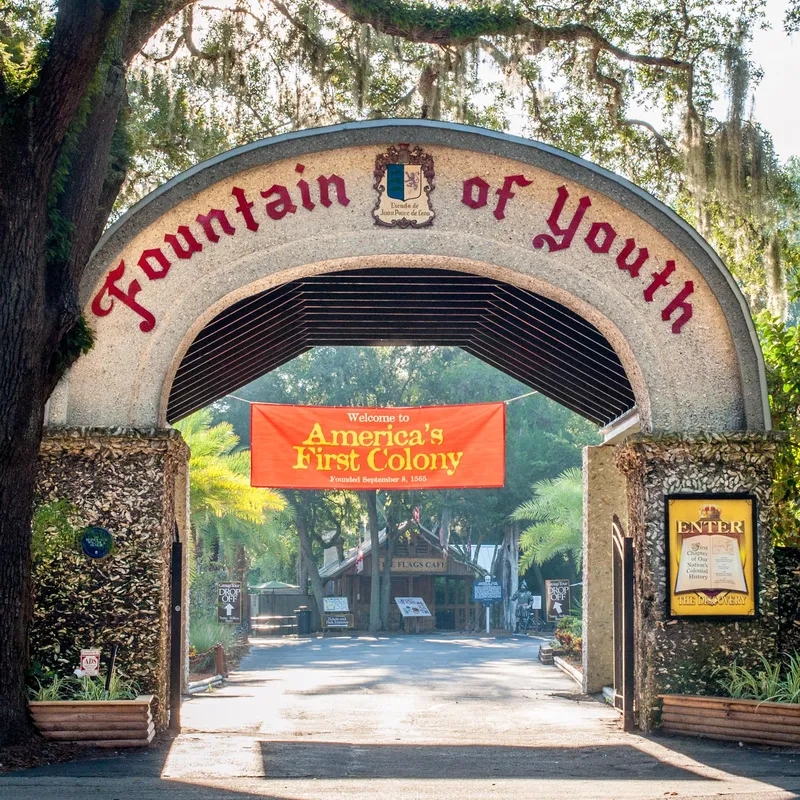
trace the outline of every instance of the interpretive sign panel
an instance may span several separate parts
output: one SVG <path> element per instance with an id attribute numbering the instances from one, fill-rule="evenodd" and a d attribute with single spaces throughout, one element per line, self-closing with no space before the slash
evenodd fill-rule
<path id="1" fill-rule="evenodd" d="M 547 621 L 555 621 L 564 616 L 568 615 L 570 610 L 570 581 L 566 579 L 545 580 L 546 596 L 546 609 Z"/>
<path id="2" fill-rule="evenodd" d="M 349 612 L 349 602 L 347 597 L 332 596 L 323 598 L 323 608 L 324 612 L 332 612 L 334 613 Z"/>
<path id="3" fill-rule="evenodd" d="M 501 602 L 503 598 L 502 585 L 497 580 L 491 581 L 474 581 L 472 588 L 472 602 L 490 605 L 497 602 Z"/>
<path id="4" fill-rule="evenodd" d="M 251 484 L 257 487 L 315 489 L 382 489 L 487 488 L 504 486 L 505 464 L 505 403 L 409 408 L 310 407 L 253 403 L 251 407 Z"/>
<path id="5" fill-rule="evenodd" d="M 224 623 L 228 623 L 237 624 L 241 623 L 241 582 L 219 582 L 217 585 L 217 599 L 218 621 Z"/>
<path id="6" fill-rule="evenodd" d="M 395 601 L 403 617 L 430 617 L 431 614 L 423 599 L 418 597 L 409 597 L 405 598 L 397 597 Z"/>
<path id="7" fill-rule="evenodd" d="M 739 495 L 674 495 L 667 498 L 666 508 L 667 554 L 669 569 L 669 616 L 756 616 L 756 503 L 754 497 Z"/>

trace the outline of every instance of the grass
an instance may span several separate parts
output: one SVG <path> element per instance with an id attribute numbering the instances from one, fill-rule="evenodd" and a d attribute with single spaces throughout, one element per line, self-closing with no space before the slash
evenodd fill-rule
<path id="1" fill-rule="evenodd" d="M 763 669 L 751 670 L 738 665 L 720 667 L 713 673 L 728 696 L 737 699 L 750 699 L 764 701 L 800 704 L 800 654 L 786 654 L 785 662 L 772 663 L 764 656 L 760 655 Z"/>
<path id="2" fill-rule="evenodd" d="M 71 700 L 75 701 L 98 700 L 126 700 L 135 699 L 139 692 L 137 684 L 116 674 L 112 678 L 107 696 L 105 690 L 105 678 L 78 677 L 63 677 L 54 675 L 44 682 L 37 678 L 38 687 L 29 687 L 28 692 L 29 699 L 35 701 L 58 701 Z"/>

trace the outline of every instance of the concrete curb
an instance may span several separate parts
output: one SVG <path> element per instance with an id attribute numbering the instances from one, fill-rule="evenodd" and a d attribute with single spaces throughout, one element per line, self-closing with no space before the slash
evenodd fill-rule
<path id="1" fill-rule="evenodd" d="M 583 685 L 583 676 L 581 672 L 560 657 L 554 656 L 553 662 L 559 669 L 574 680 L 582 690 Z"/>

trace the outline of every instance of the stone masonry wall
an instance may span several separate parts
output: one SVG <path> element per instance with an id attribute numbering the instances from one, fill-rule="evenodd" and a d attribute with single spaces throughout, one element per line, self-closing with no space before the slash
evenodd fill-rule
<path id="1" fill-rule="evenodd" d="M 658 723 L 658 693 L 718 694 L 713 672 L 716 667 L 735 662 L 750 667 L 760 664 L 759 653 L 773 659 L 777 653 L 779 623 L 775 563 L 770 537 L 771 489 L 774 457 L 778 442 L 776 435 L 745 434 L 701 435 L 689 438 L 673 436 L 641 436 L 618 448 L 617 465 L 628 476 L 629 519 L 636 550 L 635 630 L 637 639 L 635 664 L 637 725 L 647 731 Z M 734 621 L 667 619 L 667 584 L 665 550 L 665 494 L 682 493 L 748 492 L 756 496 L 758 503 L 759 618 Z"/>
<path id="2" fill-rule="evenodd" d="M 114 549 L 106 559 L 94 560 L 84 555 L 78 546 L 66 548 L 43 569 L 35 571 L 35 603 L 30 655 L 32 663 L 66 676 L 78 665 L 80 648 L 98 647 L 108 654 L 113 643 L 119 644 L 117 665 L 120 672 L 138 683 L 141 692 L 157 695 L 156 724 L 160 729 L 167 724 L 169 675 L 169 606 L 171 547 L 175 525 L 174 490 L 177 472 L 188 459 L 188 449 L 176 430 L 53 428 L 46 430 L 41 449 L 36 505 L 64 499 L 77 508 L 75 521 L 81 526 L 95 525 L 109 529 L 114 537 Z"/>
<path id="3" fill-rule="evenodd" d="M 800 548 L 781 547 L 775 549 L 775 556 L 779 594 L 779 612 L 780 618 L 779 649 L 781 653 L 800 653 Z"/>

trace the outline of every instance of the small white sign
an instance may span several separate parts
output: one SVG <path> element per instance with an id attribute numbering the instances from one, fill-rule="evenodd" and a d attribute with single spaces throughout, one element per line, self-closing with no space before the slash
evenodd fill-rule
<path id="1" fill-rule="evenodd" d="M 542 610 L 542 595 L 531 595 L 531 608 L 535 610 Z"/>
<path id="2" fill-rule="evenodd" d="M 323 598 L 323 611 L 327 613 L 336 613 L 349 612 L 349 602 L 347 597 L 332 596 Z"/>
<path id="3" fill-rule="evenodd" d="M 423 599 L 418 597 L 403 598 L 397 597 L 395 601 L 403 617 L 431 617 L 431 614 Z"/>
<path id="4" fill-rule="evenodd" d="M 91 677 L 95 677 L 99 676 L 99 671 L 101 654 L 101 650 L 97 649 L 81 649 L 80 654 L 80 668 L 84 675 Z"/>

